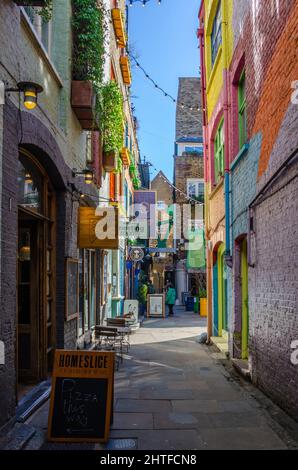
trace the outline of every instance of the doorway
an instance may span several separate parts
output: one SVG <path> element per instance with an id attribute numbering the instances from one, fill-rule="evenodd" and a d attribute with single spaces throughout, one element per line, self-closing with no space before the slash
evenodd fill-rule
<path id="1" fill-rule="evenodd" d="M 52 188 L 45 172 L 34 157 L 26 151 L 21 150 L 19 160 L 18 221 L 17 285 L 17 347 L 18 397 L 26 390 L 30 384 L 35 384 L 46 378 L 52 369 L 55 340 L 55 198 Z"/>
<path id="2" fill-rule="evenodd" d="M 249 315 L 248 308 L 248 272 L 247 249 L 247 240 L 248 239 L 244 238 L 241 243 L 241 306 L 242 316 L 241 321 L 242 319 L 241 334 L 241 359 L 248 359 L 248 334 L 249 330 L 248 315 Z"/>
<path id="3" fill-rule="evenodd" d="M 217 262 L 218 264 L 218 336 L 225 336 L 227 329 L 227 309 L 226 305 L 227 301 L 227 294 L 226 296 L 227 288 L 227 283 L 225 273 L 225 266 L 224 259 L 225 249 L 224 244 L 221 244 L 218 250 L 217 256 L 218 260 Z"/>

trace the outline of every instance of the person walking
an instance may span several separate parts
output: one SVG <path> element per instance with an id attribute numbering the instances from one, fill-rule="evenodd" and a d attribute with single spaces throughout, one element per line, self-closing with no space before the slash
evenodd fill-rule
<path id="1" fill-rule="evenodd" d="M 173 308 L 175 303 L 176 297 L 176 291 L 172 284 L 170 282 L 166 295 L 166 304 L 168 305 L 169 309 L 169 316 L 173 316 L 174 315 Z"/>
<path id="2" fill-rule="evenodd" d="M 148 294 L 155 294 L 155 289 L 153 283 L 151 279 L 149 279 L 147 284 L 148 288 Z"/>

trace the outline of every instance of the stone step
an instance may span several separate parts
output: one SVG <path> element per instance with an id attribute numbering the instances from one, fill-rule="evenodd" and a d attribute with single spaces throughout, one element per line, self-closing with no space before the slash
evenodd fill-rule
<path id="1" fill-rule="evenodd" d="M 234 358 L 232 358 L 232 364 L 236 371 L 247 380 L 251 380 L 251 376 L 249 368 L 248 361 L 246 360 Z"/>

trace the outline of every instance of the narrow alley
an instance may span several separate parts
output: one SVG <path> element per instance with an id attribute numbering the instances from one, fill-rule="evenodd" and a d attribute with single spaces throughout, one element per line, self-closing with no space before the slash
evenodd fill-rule
<path id="1" fill-rule="evenodd" d="M 176 308 L 173 318 L 145 320 L 142 327 L 131 336 L 131 348 L 115 376 L 114 421 L 111 430 L 109 442 L 105 445 L 97 444 L 62 444 L 45 442 L 47 428 L 48 402 L 28 421 L 27 425 L 36 431 L 35 435 L 24 449 L 63 450 L 89 449 L 130 450 L 150 450 L 257 449 L 282 449 L 298 447 L 292 436 L 298 437 L 298 425 L 249 383 L 243 381 L 235 374 L 231 374 L 228 368 L 222 365 L 227 362 L 223 353 L 215 352 L 216 348 L 200 344 L 196 340 L 205 329 L 206 320 L 191 312 L 187 312 L 181 308 Z M 273 413 L 267 412 L 272 407 Z"/>

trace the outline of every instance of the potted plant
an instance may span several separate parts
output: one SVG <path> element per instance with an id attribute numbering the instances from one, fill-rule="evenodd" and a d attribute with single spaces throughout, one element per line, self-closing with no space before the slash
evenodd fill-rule
<path id="1" fill-rule="evenodd" d="M 103 160 L 106 171 L 116 171 L 120 167 L 118 158 L 123 146 L 123 104 L 121 92 L 116 82 L 115 81 L 111 81 L 101 87 L 100 92 L 99 112 L 100 116 L 100 124 L 103 141 L 103 149 L 104 155 Z"/>
<path id="2" fill-rule="evenodd" d="M 104 17 L 104 10 L 99 5 L 97 0 L 73 0 L 73 18 L 72 22 L 73 32 L 73 76 L 71 101 L 73 109 L 83 129 L 88 130 L 99 130 L 99 122 L 100 90 L 103 77 L 104 49 L 105 32 Z"/>
<path id="3" fill-rule="evenodd" d="M 111 151 L 103 153 L 103 166 L 106 172 L 113 172 L 117 169 L 118 155 L 116 151 L 112 150 Z"/>

